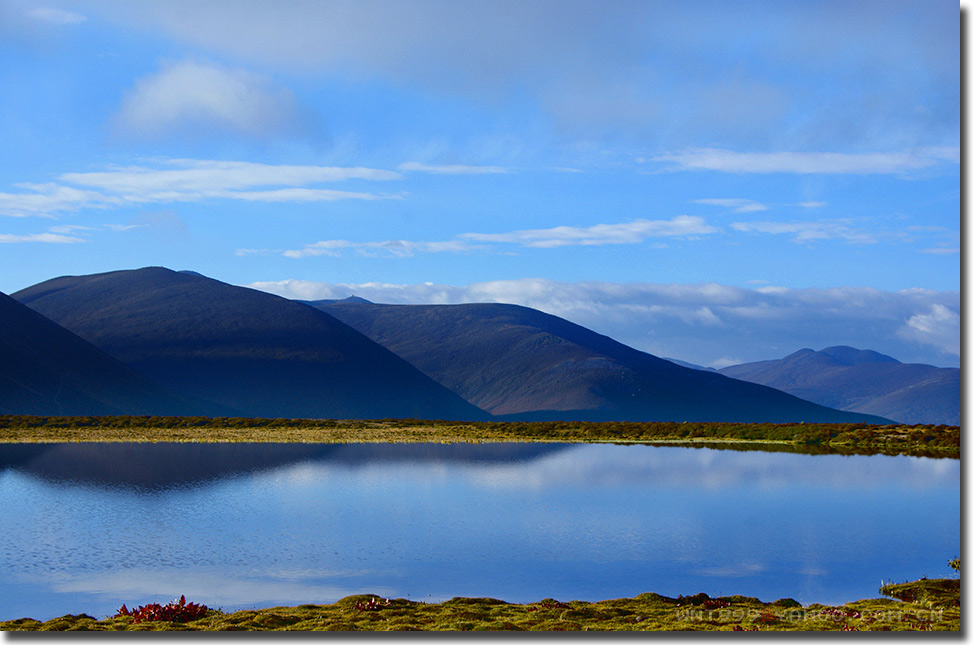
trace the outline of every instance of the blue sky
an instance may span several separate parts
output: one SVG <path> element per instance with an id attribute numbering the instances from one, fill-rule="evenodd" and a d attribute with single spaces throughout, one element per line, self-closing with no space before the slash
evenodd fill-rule
<path id="1" fill-rule="evenodd" d="M 707 365 L 780 357 L 799 348 L 846 344 L 884 351 L 902 360 L 958 365 L 960 332 L 960 48 L 958 7 L 945 1 L 766 2 L 574 1 L 409 2 L 0 0 L 0 259 L 0 291 L 8 293 L 55 276 L 161 265 L 294 297 L 342 297 L 351 293 L 382 302 L 514 301 L 567 317 L 647 351 Z"/>

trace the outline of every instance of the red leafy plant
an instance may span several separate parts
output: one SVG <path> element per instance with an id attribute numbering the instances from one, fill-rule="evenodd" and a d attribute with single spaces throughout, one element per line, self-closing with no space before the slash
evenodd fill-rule
<path id="1" fill-rule="evenodd" d="M 204 617 L 208 610 L 207 606 L 186 601 L 185 595 L 181 595 L 180 598 L 176 599 L 164 606 L 157 603 L 153 603 L 138 607 L 130 611 L 124 603 L 114 617 L 128 616 L 133 618 L 133 623 L 140 623 L 146 621 L 186 622 Z"/>

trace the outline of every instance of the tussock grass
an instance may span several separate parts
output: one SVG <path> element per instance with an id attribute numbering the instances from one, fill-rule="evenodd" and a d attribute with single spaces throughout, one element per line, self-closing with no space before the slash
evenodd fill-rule
<path id="1" fill-rule="evenodd" d="M 919 604 L 931 607 L 950 607 L 956 605 L 960 597 L 960 579 L 923 579 L 918 581 L 902 583 L 891 583 L 885 584 L 879 589 L 882 594 L 905 602 Z"/>
<path id="2" fill-rule="evenodd" d="M 388 419 L 384 420 L 324 420 L 182 417 L 68 417 L 0 416 L 0 443 L 103 442 L 245 442 L 302 443 L 421 442 L 453 443 L 506 442 L 611 442 L 797 452 L 819 454 L 878 454 L 960 458 L 960 430 L 959 426 L 836 424 L 774 424 L 687 422 L 462 422 Z"/>
<path id="3" fill-rule="evenodd" d="M 789 598 L 766 603 L 754 598 L 739 596 L 711 598 L 705 594 L 674 598 L 648 593 L 631 598 L 587 602 L 579 601 L 561 602 L 550 598 L 527 604 L 515 604 L 489 598 L 457 598 L 441 603 L 425 603 L 402 599 L 387 599 L 376 603 L 377 596 L 361 595 L 347 597 L 328 605 L 307 605 L 250 610 L 227 613 L 211 609 L 204 618 L 184 623 L 154 621 L 135 624 L 130 617 L 98 619 L 87 615 L 68 615 L 43 622 L 25 618 L 0 623 L 0 631 L 179 631 L 509 631 L 927 631 L 960 631 L 959 580 L 927 580 L 907 584 L 937 590 L 936 603 L 919 596 L 917 600 L 866 599 L 839 606 L 810 605 L 806 607 Z"/>

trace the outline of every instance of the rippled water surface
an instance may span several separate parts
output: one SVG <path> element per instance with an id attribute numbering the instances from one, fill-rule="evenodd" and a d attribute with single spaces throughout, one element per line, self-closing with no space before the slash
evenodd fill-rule
<path id="1" fill-rule="evenodd" d="M 490 596 L 520 603 L 544 598 L 596 600 L 653 591 L 664 594 L 752 595 L 767 601 L 790 596 L 802 602 L 839 603 L 877 595 L 880 581 L 950 576 L 947 560 L 960 554 L 960 461 L 886 456 L 853 457 L 594 444 L 373 444 L 327 445 L 56 444 L 0 446 L 0 620 L 29 616 L 40 619 L 81 612 L 104 618 L 123 603 L 165 602 L 178 595 L 225 610 L 283 604 L 326 603 L 357 592 L 437 601 L 456 596 Z"/>

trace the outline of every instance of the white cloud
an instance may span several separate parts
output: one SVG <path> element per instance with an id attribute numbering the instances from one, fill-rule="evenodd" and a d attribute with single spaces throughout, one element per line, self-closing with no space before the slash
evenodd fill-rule
<path id="1" fill-rule="evenodd" d="M 943 36 L 958 33 L 957 8 L 938 2 L 899 2 L 893 12 L 887 2 L 869 1 L 823 6 L 817 3 L 746 4 L 729 9 L 712 3 L 515 0 L 469 3 L 428 0 L 397 2 L 358 0 L 286 3 L 246 2 L 242 10 L 235 4 L 189 0 L 107 2 L 87 0 L 106 20 L 169 37 L 184 46 L 279 69 L 335 73 L 443 93 L 472 96 L 497 103 L 508 98 L 524 99 L 542 109 L 557 127 L 586 135 L 638 131 L 648 139 L 664 140 L 671 149 L 696 141 L 723 141 L 776 144 L 785 139 L 862 147 L 891 142 L 911 146 L 936 146 L 957 136 L 959 38 Z"/>
<path id="2" fill-rule="evenodd" d="M 145 226 L 144 224 L 123 225 L 113 224 L 106 224 L 102 226 L 70 225 L 61 225 L 49 227 L 46 233 L 24 235 L 0 234 L 0 243 L 48 243 L 65 244 L 86 242 L 86 238 L 93 232 L 109 231 L 121 232 Z"/>
<path id="3" fill-rule="evenodd" d="M 725 357 L 721 357 L 717 359 L 710 362 L 706 367 L 711 367 L 718 370 L 732 365 L 736 365 L 745 362 L 737 358 Z"/>
<path id="4" fill-rule="evenodd" d="M 401 199 L 402 195 L 388 194 L 379 194 L 321 189 L 292 188 L 266 191 L 215 191 L 200 195 L 206 197 L 237 199 L 247 201 L 270 202 L 305 202 L 332 201 L 348 199 L 370 200 L 389 199 Z"/>
<path id="5" fill-rule="evenodd" d="M 416 284 L 365 283 L 337 284 L 297 280 L 253 283 L 251 287 L 291 298 L 306 300 L 346 298 L 352 294 L 378 303 L 405 304 L 456 304 L 480 302 L 504 302 L 532 307 L 567 319 L 654 355 L 671 357 L 702 365 L 722 366 L 729 347 L 734 349 L 735 363 L 780 358 L 802 348 L 820 349 L 838 344 L 879 351 L 905 362 L 923 362 L 938 365 L 959 365 L 959 293 L 914 289 L 893 292 L 867 288 L 793 289 L 778 287 L 747 289 L 720 284 L 564 283 L 536 278 L 475 283 L 465 286 L 426 283 Z"/>
<path id="6" fill-rule="evenodd" d="M 802 202 L 798 204 L 800 206 L 804 208 L 820 208 L 825 207 L 829 204 L 827 202 L 819 201 L 805 201 L 807 202 Z"/>
<path id="7" fill-rule="evenodd" d="M 12 243 L 80 243 L 86 241 L 81 238 L 55 233 L 42 233 L 40 234 L 21 235 L 5 234 L 0 234 L 0 242 L 5 244 Z"/>
<path id="8" fill-rule="evenodd" d="M 692 148 L 676 153 L 672 153 L 656 156 L 653 161 L 671 164 L 670 169 L 696 171 L 707 170 L 736 173 L 852 174 L 903 174 L 928 168 L 940 163 L 945 157 L 941 152 L 936 155 L 908 152 L 867 153 L 811 152 L 742 152 L 713 148 Z"/>
<path id="9" fill-rule="evenodd" d="M 307 245 L 300 249 L 285 250 L 281 254 L 292 259 L 327 255 L 339 258 L 343 250 L 353 250 L 360 255 L 372 257 L 412 257 L 418 253 L 465 252 L 491 249 L 487 244 L 475 244 L 470 242 L 502 244 L 512 244 L 534 248 L 551 248 L 574 245 L 595 246 L 609 244 L 636 244 L 652 237 L 689 237 L 713 233 L 719 230 L 706 224 L 701 217 L 678 216 L 670 220 L 636 220 L 632 222 L 619 224 L 600 224 L 584 228 L 563 226 L 546 229 L 524 230 L 498 234 L 464 233 L 451 240 L 443 241 L 420 241 L 392 240 L 369 242 L 353 242 L 346 240 L 325 240 Z M 242 249 L 240 255 L 264 254 L 267 250 L 251 249 Z"/>
<path id="10" fill-rule="evenodd" d="M 570 11 L 556 4 L 515 2 L 507 0 L 475 5 L 422 1 L 407 3 L 337 0 L 329 3 L 305 2 L 281 7 L 263 3 L 247 3 L 246 10 L 205 2 L 170 0 L 164 8 L 154 3 L 135 0 L 120 6 L 104 2 L 106 19 L 168 32 L 179 40 L 246 59 L 304 69 L 337 70 L 349 68 L 440 87 L 489 85 L 492 90 L 503 86 L 511 74 L 554 65 L 575 50 L 572 61 L 601 53 L 600 43 L 589 43 L 585 33 L 592 20 L 603 22 L 609 15 L 599 6 L 576 6 Z"/>
<path id="11" fill-rule="evenodd" d="M 740 213 L 763 211 L 769 208 L 764 204 L 749 199 L 733 198 L 723 198 L 721 199 L 702 199 L 694 200 L 694 203 L 719 206 L 731 209 L 735 212 Z"/>
<path id="12" fill-rule="evenodd" d="M 282 251 L 270 249 L 255 249 L 239 248 L 235 250 L 235 255 L 239 257 L 256 256 L 263 256 L 274 255 L 282 252 Z"/>
<path id="13" fill-rule="evenodd" d="M 0 193 L 0 215 L 17 216 L 42 216 L 91 208 L 105 208 L 147 203 L 190 202 L 208 199 L 230 199 L 267 202 L 298 202 L 331 201 L 346 199 L 399 199 L 401 195 L 304 187 L 310 184 L 351 180 L 386 181 L 402 179 L 402 174 L 392 171 L 359 167 L 346 167 L 275 165 L 248 162 L 172 159 L 158 161 L 159 166 L 137 166 L 111 167 L 105 171 L 64 173 L 57 178 L 59 183 L 35 184 L 16 184 L 27 192 L 17 193 Z"/>
<path id="14" fill-rule="evenodd" d="M 411 257 L 419 253 L 458 252 L 470 251 L 479 247 L 459 241 L 433 242 L 421 242 L 402 240 L 390 240 L 386 241 L 357 243 L 344 240 L 327 240 L 317 242 L 296 250 L 286 250 L 281 253 L 286 257 L 293 258 L 313 257 L 325 255 L 335 257 L 341 256 L 341 251 L 348 249 L 367 257 Z M 263 254 L 253 250 L 247 250 L 247 254 Z"/>
<path id="15" fill-rule="evenodd" d="M 502 167 L 490 166 L 450 165 L 428 165 L 416 162 L 407 162 L 399 165 L 398 170 L 405 172 L 422 172 L 434 174 L 454 174 L 465 175 L 488 174 L 505 174 L 511 172 L 507 169 Z"/>
<path id="16" fill-rule="evenodd" d="M 959 252 L 956 232 L 940 226 L 909 226 L 898 228 L 891 227 L 887 224 L 877 224 L 866 219 L 857 220 L 847 218 L 787 222 L 773 221 L 734 222 L 729 226 L 734 230 L 745 233 L 776 235 L 792 235 L 791 242 L 804 244 L 825 240 L 839 240 L 852 244 L 875 244 L 880 242 L 915 245 L 936 245 L 925 248 L 917 248 L 915 252 L 938 254 L 953 254 Z"/>
<path id="17" fill-rule="evenodd" d="M 280 134 L 292 129 L 300 120 L 295 99 L 290 92 L 273 84 L 268 78 L 240 69 L 225 69 L 218 66 L 190 61 L 169 64 L 162 71 L 141 78 L 125 96 L 117 116 L 117 124 L 122 133 L 139 137 L 156 138 L 189 132 L 204 134 L 215 128 L 259 137 L 270 134 Z"/>
<path id="18" fill-rule="evenodd" d="M 549 167 L 548 170 L 555 172 L 566 173 L 570 173 L 575 174 L 584 173 L 585 171 L 577 168 L 567 167 Z"/>
<path id="19" fill-rule="evenodd" d="M 821 220 L 801 222 L 732 222 L 731 227 L 737 231 L 772 234 L 793 234 L 792 242 L 803 243 L 819 240 L 839 239 L 858 244 L 869 244 L 878 242 L 876 234 L 850 226 L 851 220 Z"/>
<path id="20" fill-rule="evenodd" d="M 923 147 L 920 152 L 925 156 L 954 163 L 960 163 L 961 159 L 961 151 L 959 147 L 945 146 Z"/>
<path id="21" fill-rule="evenodd" d="M 345 240 L 327 240 L 308 245 L 299 250 L 287 250 L 282 253 L 285 257 L 295 258 L 310 257 L 325 255 L 336 257 L 340 255 L 340 250 L 348 248 L 353 244 Z M 251 250 L 247 254 L 258 254 L 255 250 Z"/>
<path id="22" fill-rule="evenodd" d="M 960 335 L 961 321 L 959 313 L 941 304 L 932 304 L 928 312 L 915 314 L 909 318 L 899 332 L 903 337 L 937 347 L 949 354 L 960 355 Z"/>
<path id="23" fill-rule="evenodd" d="M 529 229 L 497 234 L 473 233 L 461 234 L 460 238 L 483 242 L 511 243 L 529 247 L 546 248 L 575 245 L 635 244 L 652 237 L 684 237 L 711 234 L 721 230 L 707 224 L 701 217 L 681 215 L 668 220 L 651 220 L 639 219 L 628 223 L 610 224 L 600 224 L 589 227 L 562 226 L 545 229 Z"/>
<path id="24" fill-rule="evenodd" d="M 24 183 L 14 185 L 29 192 L 13 193 L 0 193 L 0 215 L 16 217 L 39 216 L 49 216 L 55 213 L 76 211 L 83 208 L 103 208 L 121 203 L 121 199 L 93 191 L 80 189 L 52 183 L 44 184 L 31 184 Z"/>
<path id="25" fill-rule="evenodd" d="M 59 234 L 69 234 L 76 231 L 88 231 L 97 230 L 96 228 L 82 225 L 61 225 L 48 228 L 48 232 Z"/>
<path id="26" fill-rule="evenodd" d="M 55 24 L 63 25 L 78 24 L 88 19 L 85 16 L 74 12 L 45 7 L 36 8 L 28 12 L 29 16 L 35 19 Z"/>
<path id="27" fill-rule="evenodd" d="M 309 184 L 357 179 L 384 181 L 401 179 L 402 175 L 392 171 L 358 167 L 343 167 L 283 165 L 272 165 L 252 162 L 179 159 L 161 160 L 165 167 L 159 168 L 141 166 L 113 167 L 103 172 L 65 173 L 59 176 L 59 181 L 119 193 L 150 193 L 155 191 L 196 192 L 238 190 L 266 186 L 301 186 Z"/>

